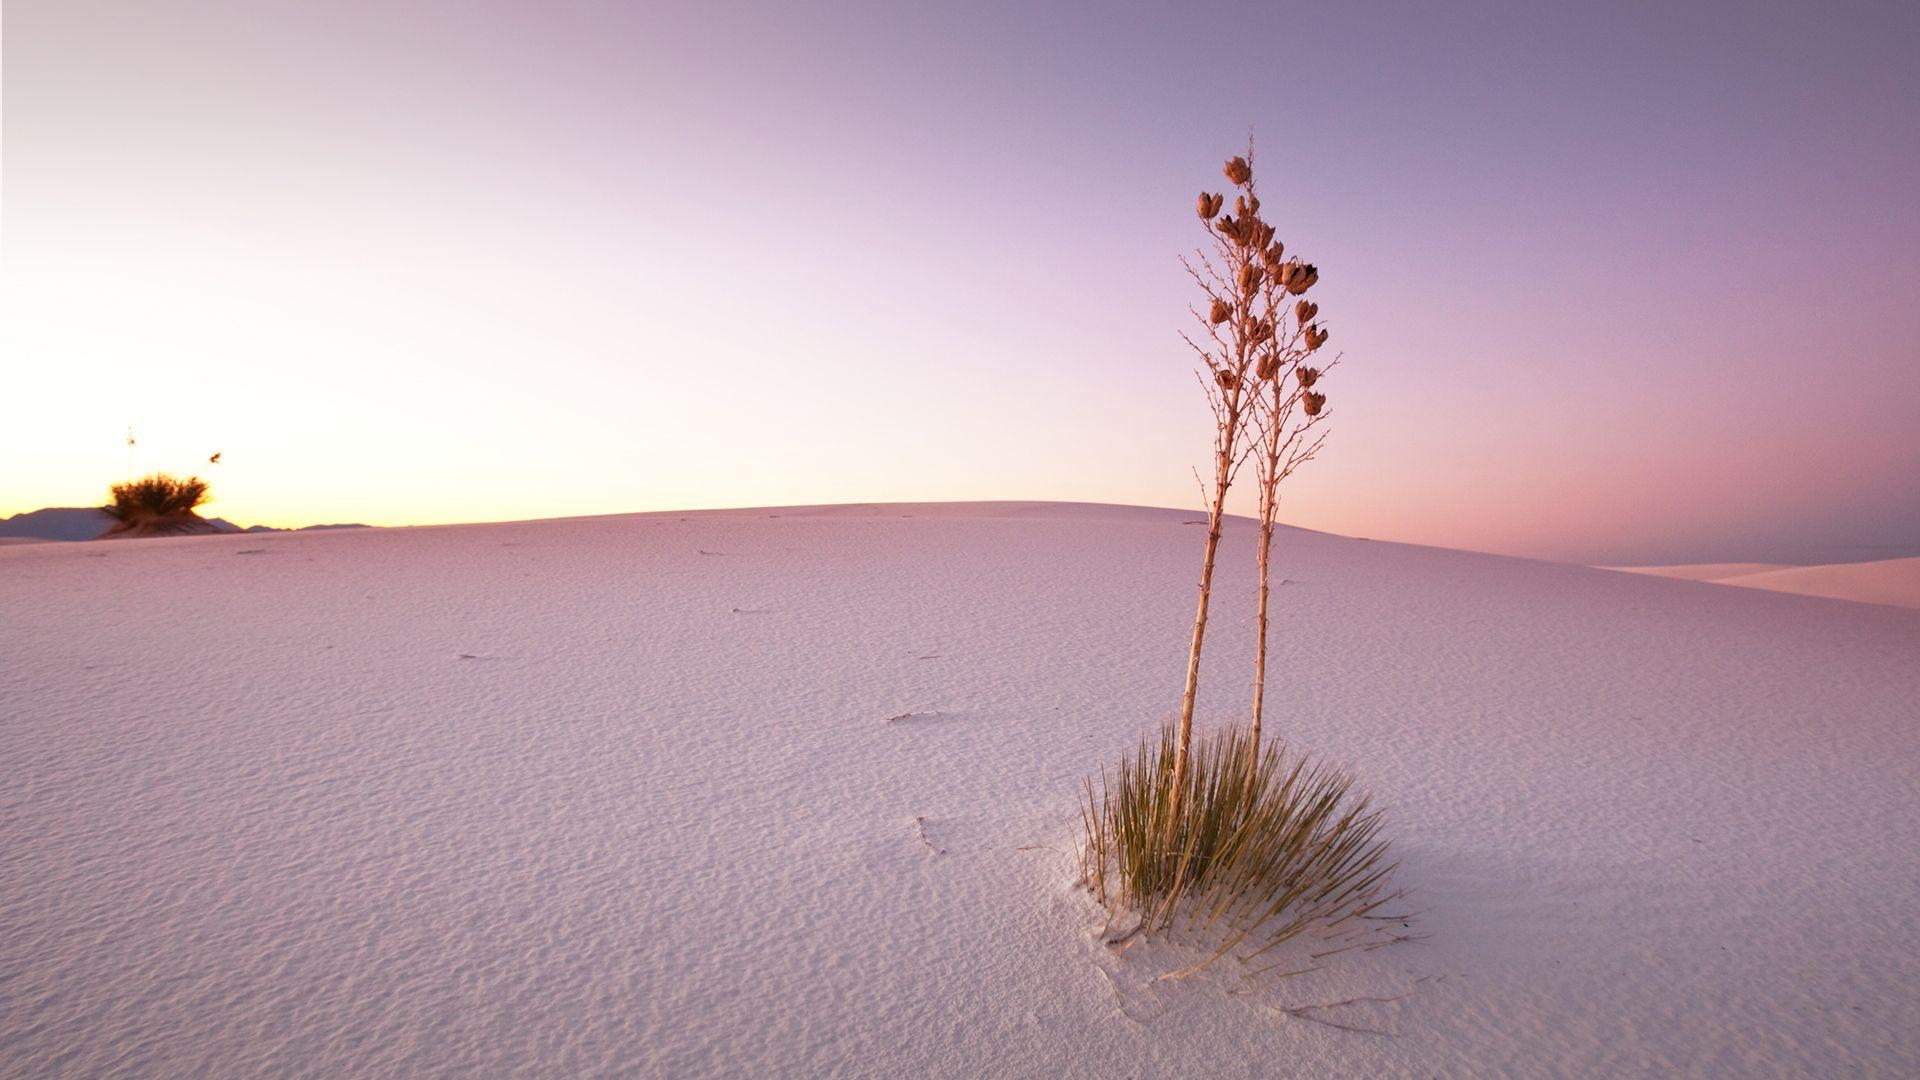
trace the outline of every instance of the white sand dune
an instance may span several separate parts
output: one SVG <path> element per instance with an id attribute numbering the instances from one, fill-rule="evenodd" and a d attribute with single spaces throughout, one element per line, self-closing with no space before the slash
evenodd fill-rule
<path id="1" fill-rule="evenodd" d="M 1776 564 L 1706 564 L 1650 567 L 1614 567 L 1608 569 L 1858 602 L 1920 608 L 1920 556 L 1867 562 L 1809 566 L 1791 566 Z"/>
<path id="2" fill-rule="evenodd" d="M 1787 568 L 1720 579 L 1719 583 L 1813 596 L 1920 608 L 1920 556 L 1862 563 Z"/>
<path id="3" fill-rule="evenodd" d="M 1790 568 L 1790 564 L 1764 563 L 1709 563 L 1650 566 L 1629 566 L 1603 567 L 1609 569 L 1686 580 L 1716 582 L 1732 577 Z"/>
<path id="4" fill-rule="evenodd" d="M 1176 950 L 1102 946 L 1097 912 L 1072 882 L 1077 785 L 1171 711 L 1179 691 L 1200 537 L 1187 512 L 998 504 L 651 515 L 467 527 L 159 539 L 128 545 L 30 545 L 0 553 L 0 1071 L 18 1075 L 1274 1076 L 1916 1075 L 1920 1053 L 1920 612 L 1291 531 L 1281 537 L 1273 727 L 1359 770 L 1386 810 L 1422 941 L 1327 958 L 1319 973 L 1244 983 L 1229 964 L 1184 983 L 1150 983 Z M 1248 528 L 1229 534 L 1202 712 L 1218 722 L 1241 707 L 1249 652 Z"/>

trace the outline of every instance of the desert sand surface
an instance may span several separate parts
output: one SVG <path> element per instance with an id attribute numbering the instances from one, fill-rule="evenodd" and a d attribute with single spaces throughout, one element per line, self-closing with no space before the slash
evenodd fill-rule
<path id="1" fill-rule="evenodd" d="M 498 525 L 202 537 L 0 548 L 0 1061 L 8 1075 L 1276 1076 L 1914 1076 L 1920 1059 L 1920 611 L 1282 530 L 1268 729 L 1354 768 L 1387 813 L 1415 941 L 1324 958 L 1307 974 L 1249 980 L 1228 961 L 1184 982 L 1153 981 L 1184 958 L 1175 946 L 1105 947 L 1101 914 L 1074 879 L 1079 785 L 1177 707 L 1201 538 L 1191 512 L 1051 504 L 951 504 L 657 514 Z M 1222 723 L 1244 707 L 1250 646 L 1251 525 L 1234 521 L 1224 544 L 1201 716 Z"/>
<path id="2" fill-rule="evenodd" d="M 1686 580 L 1715 582 L 1731 577 L 1791 568 L 1791 564 L 1769 563 L 1735 563 L 1678 564 L 1674 565 L 1604 567 L 1608 569 Z"/>
<path id="3" fill-rule="evenodd" d="M 1862 602 L 1920 608 L 1920 557 L 1860 563 L 1787 568 L 1720 579 L 1717 583 Z"/>
<path id="4" fill-rule="evenodd" d="M 1809 566 L 1743 563 L 1611 568 L 1631 572 L 1857 602 L 1920 608 L 1920 556 L 1864 562 Z"/>

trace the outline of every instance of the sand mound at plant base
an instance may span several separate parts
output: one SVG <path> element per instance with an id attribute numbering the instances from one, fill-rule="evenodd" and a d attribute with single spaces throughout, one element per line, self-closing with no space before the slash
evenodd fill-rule
<path id="1" fill-rule="evenodd" d="M 218 535 L 227 531 L 195 514 L 189 513 L 180 515 L 144 516 L 115 523 L 97 538 L 102 540 L 199 535 Z"/>
<path id="2" fill-rule="evenodd" d="M 22 1075 L 417 1076 L 1912 1076 L 1920 1073 L 1920 663 L 1920 612 L 1291 531 L 1279 539 L 1270 731 L 1356 772 L 1382 809 L 1424 942 L 1327 958 L 1326 969 L 1233 995 L 1234 964 L 1179 983 L 1149 980 L 1193 958 L 1145 941 L 1119 954 L 1099 943 L 1100 912 L 1071 882 L 1080 784 L 1175 710 L 1183 674 L 1201 536 L 1176 512 L 918 505 L 857 514 L 788 509 L 478 526 L 209 537 L 176 543 L 0 547 L 0 1072 Z M 1233 521 L 1224 545 L 1200 720 L 1217 725 L 1244 705 L 1250 649 L 1251 529 Z"/>

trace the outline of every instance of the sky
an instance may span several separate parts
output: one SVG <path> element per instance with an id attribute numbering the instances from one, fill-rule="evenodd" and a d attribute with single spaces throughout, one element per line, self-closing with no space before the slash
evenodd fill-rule
<path id="1" fill-rule="evenodd" d="M 1286 484 L 1282 519 L 1329 532 L 1578 562 L 1844 561 L 1920 553 L 1920 63 L 1920 4 L 1206 5 L 255 2 L 15 0 L 5 6 L 0 229 L 0 513 L 97 502 L 131 468 L 206 475 L 218 515 L 246 524 L 424 524 L 670 509 L 889 500 L 1052 499 L 1195 507 L 1212 424 L 1180 338 L 1194 294 L 1176 259 L 1204 239 L 1192 204 L 1253 132 L 1266 217 L 1322 274 L 1314 293 L 1344 361 L 1328 379 L 1327 448 Z"/>

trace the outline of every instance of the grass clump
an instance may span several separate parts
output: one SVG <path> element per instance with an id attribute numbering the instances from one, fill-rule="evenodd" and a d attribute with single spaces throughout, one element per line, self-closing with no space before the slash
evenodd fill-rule
<path id="1" fill-rule="evenodd" d="M 1199 735 L 1190 753 L 1181 790 L 1175 786 L 1179 728 L 1170 723 L 1095 785 L 1088 780 L 1083 808 L 1083 879 L 1115 919 L 1130 911 L 1139 917 L 1135 932 L 1201 935 L 1218 944 L 1201 966 L 1245 944 L 1246 961 L 1310 929 L 1336 934 L 1368 928 L 1366 920 L 1393 897 L 1384 893 L 1392 868 L 1380 830 L 1382 817 L 1345 771 L 1310 761 L 1270 737 L 1258 751 L 1246 730 L 1236 727 Z"/>
<path id="2" fill-rule="evenodd" d="M 122 524 L 136 524 L 143 520 L 176 517 L 191 514 L 195 508 L 205 501 L 209 488 L 208 484 L 196 477 L 181 479 L 162 473 L 156 473 L 139 479 L 111 485 L 111 502 L 102 509 Z"/>
<path id="3" fill-rule="evenodd" d="M 208 484 L 196 477 L 180 479 L 161 472 L 140 479 L 112 485 L 110 502 L 101 509 L 115 521 L 98 539 L 159 537 L 215 533 L 221 529 L 193 512 L 208 496 Z"/>

